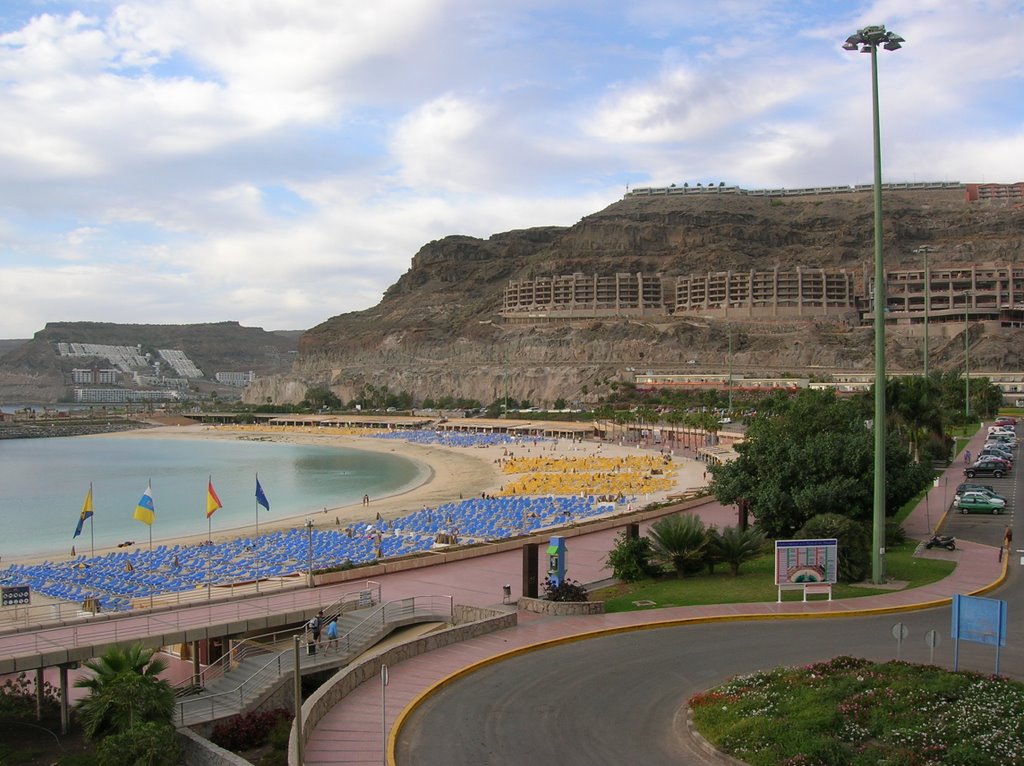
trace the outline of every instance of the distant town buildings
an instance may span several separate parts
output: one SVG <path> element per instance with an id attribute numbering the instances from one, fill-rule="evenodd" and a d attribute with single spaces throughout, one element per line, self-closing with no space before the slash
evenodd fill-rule
<path id="1" fill-rule="evenodd" d="M 577 274 L 524 280 L 511 280 L 505 289 L 501 315 L 509 321 L 520 322 L 617 316 L 635 317 L 672 315 L 709 318 L 788 319 L 823 317 L 856 317 L 858 306 L 854 275 L 844 270 L 798 269 L 793 270 L 745 271 L 726 271 L 679 277 L 638 273 L 607 276 Z"/>
<path id="2" fill-rule="evenodd" d="M 225 371 L 225 372 L 215 372 L 215 380 L 220 384 L 238 387 L 245 387 L 254 381 L 256 377 L 254 371 L 242 372 L 235 372 Z"/>
<path id="3" fill-rule="evenodd" d="M 715 319 L 735 321 L 794 321 L 826 318 L 851 324 L 871 324 L 874 316 L 873 278 L 866 273 L 860 279 L 853 271 L 797 267 L 792 270 L 732 270 L 673 277 L 661 274 L 571 275 L 510 280 L 505 289 L 500 315 L 508 322 L 523 323 L 610 317 L 663 317 Z M 1024 327 L 1024 265 L 990 263 L 928 268 L 927 277 L 923 268 L 891 270 L 886 273 L 886 323 L 911 329 L 923 328 L 926 312 L 928 321 L 939 326 L 967 321 L 992 322 L 1004 327 Z"/>
<path id="4" fill-rule="evenodd" d="M 998 200 L 1024 200 L 1024 181 L 1011 184 L 966 184 L 966 200 L 971 201 Z"/>
<path id="5" fill-rule="evenodd" d="M 119 370 L 107 368 L 101 369 L 97 367 L 91 368 L 77 368 L 72 370 L 71 374 L 72 382 L 76 384 L 104 384 L 113 385 L 118 383 L 121 374 Z"/>
<path id="6" fill-rule="evenodd" d="M 721 181 L 718 185 L 712 184 L 703 185 L 699 183 L 692 186 L 685 182 L 682 186 L 673 184 L 666 187 L 637 187 L 627 192 L 625 197 L 653 195 L 717 195 L 722 194 L 748 196 L 773 197 L 813 196 L 861 192 L 873 192 L 873 184 L 841 186 L 757 189 L 749 190 L 734 186 L 727 186 Z M 956 189 L 966 188 L 963 183 L 956 181 L 930 181 L 928 182 L 899 182 L 882 184 L 883 191 L 918 191 Z"/>
<path id="7" fill-rule="evenodd" d="M 145 390 L 114 388 L 73 388 L 73 400 L 77 403 L 116 404 L 177 401 L 180 397 L 178 391 L 160 390 Z"/>

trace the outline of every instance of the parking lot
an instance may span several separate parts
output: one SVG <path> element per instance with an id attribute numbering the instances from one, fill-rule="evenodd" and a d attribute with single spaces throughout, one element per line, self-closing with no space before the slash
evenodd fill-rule
<path id="1" fill-rule="evenodd" d="M 960 475 L 959 482 L 967 482 L 991 486 L 993 490 L 1004 498 L 1006 502 L 1005 509 L 999 514 L 975 512 L 964 514 L 957 509 L 953 497 L 957 487 L 951 478 L 944 492 L 944 501 L 948 510 L 942 532 L 963 539 L 994 546 L 1000 546 L 1007 527 L 1012 527 L 1022 467 L 1014 461 L 1014 467 L 1009 476 L 998 478 L 981 476 L 971 479 Z M 1015 459 L 1019 457 L 1020 449 L 1013 449 Z"/>

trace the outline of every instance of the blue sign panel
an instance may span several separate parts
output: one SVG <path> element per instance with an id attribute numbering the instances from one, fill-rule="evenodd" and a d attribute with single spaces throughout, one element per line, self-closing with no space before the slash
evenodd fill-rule
<path id="1" fill-rule="evenodd" d="M 1002 600 L 954 594 L 952 606 L 952 638 L 956 640 L 965 640 L 995 646 L 1006 646 L 1007 602 Z"/>

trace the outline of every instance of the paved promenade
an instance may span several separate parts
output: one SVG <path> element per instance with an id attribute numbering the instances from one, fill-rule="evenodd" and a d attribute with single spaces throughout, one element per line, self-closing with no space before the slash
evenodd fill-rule
<path id="1" fill-rule="evenodd" d="M 383 723 L 380 683 L 366 683 L 345 698 L 320 721 L 306 745 L 305 759 L 308 764 L 378 764 L 385 762 L 384 727 L 389 731 L 407 705 L 443 679 L 467 668 L 537 644 L 568 639 L 594 632 L 634 629 L 655 624 L 669 625 L 694 620 L 715 620 L 788 615 L 824 616 L 881 613 L 941 605 L 956 594 L 970 594 L 989 589 L 1005 575 L 997 548 L 962 541 L 956 552 L 929 551 L 926 555 L 957 560 L 957 570 L 944 580 L 919 588 L 838 601 L 817 600 L 697 606 L 578 617 L 545 617 L 519 612 L 519 626 L 436 650 L 390 668 Z M 457 603 L 494 606 L 501 603 L 502 585 L 511 584 L 514 600 L 519 594 L 521 556 L 517 552 L 473 559 L 428 569 L 382 577 L 382 591 L 384 600 L 426 593 L 452 593 Z M 604 560 L 616 534 L 610 531 L 569 539 L 569 577 L 585 582 L 598 582 L 611 576 Z M 921 537 L 939 521 L 960 476 L 962 466 L 954 463 L 940 482 L 909 516 L 905 526 L 912 536 Z M 712 503 L 695 510 L 708 524 L 735 525 L 735 510 Z"/>

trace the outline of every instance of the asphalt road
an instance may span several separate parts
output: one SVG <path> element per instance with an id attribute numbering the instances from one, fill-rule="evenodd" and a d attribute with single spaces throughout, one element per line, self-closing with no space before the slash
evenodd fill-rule
<path id="1" fill-rule="evenodd" d="M 951 615 L 949 607 L 875 617 L 735 622 L 643 630 L 580 641 L 523 654 L 481 669 L 434 694 L 412 714 L 399 734 L 396 751 L 398 764 L 486 764 L 490 766 L 632 764 L 651 766 L 712 763 L 685 734 L 685 711 L 687 698 L 735 675 L 780 665 L 802 664 L 845 654 L 880 660 L 901 659 L 953 668 L 954 647 L 950 637 Z M 999 651 L 1000 673 L 1024 679 L 1024 611 L 1021 604 L 1020 553 L 1011 553 L 1010 577 L 1004 586 L 987 596 L 1008 600 L 1008 645 Z M 998 546 L 1012 513 L 996 516 L 951 514 L 944 531 L 965 539 Z M 959 648 L 959 668 L 987 673 L 995 671 L 996 649 L 962 641 Z M 1013 478 L 987 481 L 1007 497 L 1011 511 L 1021 480 L 1018 469 Z M 909 637 L 899 647 L 891 632 L 898 621 L 909 627 Z M 931 657 L 924 634 L 935 629 L 942 640 Z M 1016 548 L 1024 548 L 1024 538 L 1018 535 Z"/>

